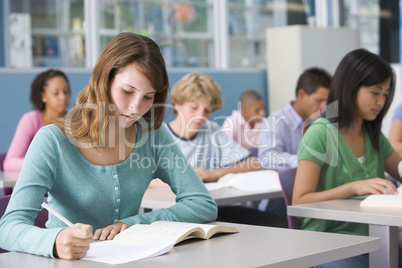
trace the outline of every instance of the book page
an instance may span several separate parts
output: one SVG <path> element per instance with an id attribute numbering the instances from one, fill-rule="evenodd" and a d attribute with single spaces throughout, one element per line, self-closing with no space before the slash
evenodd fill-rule
<path id="1" fill-rule="evenodd" d="M 114 240 L 118 241 L 131 242 L 140 242 L 153 241 L 162 239 L 173 240 L 176 242 L 180 241 L 191 232 L 193 238 L 196 236 L 201 238 L 205 235 L 201 229 L 192 230 L 198 226 L 186 223 L 162 221 L 158 221 L 150 225 L 141 224 L 137 224 L 132 226 L 115 237 Z"/>
<path id="2" fill-rule="evenodd" d="M 174 247 L 175 241 L 173 240 L 163 240 L 159 239 L 159 240 L 150 241 L 146 242 L 126 242 L 111 240 L 104 241 L 100 242 L 92 243 L 91 242 L 90 249 L 85 257 L 80 259 L 85 260 L 105 263 L 112 264 L 119 264 L 156 256 L 161 255 L 167 252 Z"/>
<path id="3" fill-rule="evenodd" d="M 363 207 L 389 207 L 402 208 L 402 190 L 398 187 L 399 194 L 393 195 L 394 194 L 385 195 L 387 194 L 370 195 L 360 202 L 360 206 Z"/>
<path id="4" fill-rule="evenodd" d="M 149 225 L 145 224 L 137 224 L 132 226 L 119 234 L 112 240 L 92 243 L 86 257 L 81 260 L 86 260 L 111 264 L 118 264 L 157 256 L 165 253 L 172 249 L 175 244 L 184 240 L 195 237 L 200 238 L 207 239 L 215 233 L 234 233 L 239 231 L 235 227 L 214 225 L 163 221 L 158 221 Z M 204 235 L 209 232 L 208 236 Z"/>
<path id="5" fill-rule="evenodd" d="M 208 191 L 212 191 L 217 190 L 228 187 L 230 186 L 228 184 L 213 182 L 207 182 L 209 183 L 204 183 L 204 184 Z"/>
<path id="6" fill-rule="evenodd" d="M 195 230 L 195 232 L 193 232 L 189 233 L 187 237 L 183 237 L 179 242 L 185 239 L 197 237 L 198 238 L 208 239 L 213 235 L 219 233 L 235 233 L 239 231 L 234 227 L 230 226 L 226 226 L 207 224 L 202 224 L 190 223 L 180 222 L 158 221 L 153 223 L 150 225 L 171 226 L 176 226 L 180 228 L 183 228 L 187 230 Z"/>
<path id="7" fill-rule="evenodd" d="M 246 172 L 244 173 L 230 174 L 231 176 L 226 175 L 219 179 L 217 183 L 223 183 L 241 190 L 250 191 L 260 191 L 262 190 L 271 192 L 276 191 L 282 191 L 280 183 L 278 172 L 271 170 L 263 170 L 261 171 Z"/>

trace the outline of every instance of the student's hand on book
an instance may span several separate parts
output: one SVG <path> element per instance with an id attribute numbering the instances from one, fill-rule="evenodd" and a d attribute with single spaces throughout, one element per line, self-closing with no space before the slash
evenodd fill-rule
<path id="1" fill-rule="evenodd" d="M 120 222 L 115 222 L 117 223 L 113 224 L 101 229 L 97 229 L 95 232 L 93 236 L 93 240 L 100 240 L 102 241 L 107 240 L 111 240 L 119 233 L 129 228 L 130 226 L 124 223 Z"/>
<path id="2" fill-rule="evenodd" d="M 197 173 L 203 182 L 214 182 L 218 180 L 220 176 L 219 176 L 215 170 L 210 170 L 198 168 L 195 168 L 196 173 Z"/>
<path id="3" fill-rule="evenodd" d="M 397 189 L 393 183 L 387 180 L 379 178 L 375 178 L 371 179 L 363 180 L 352 182 L 353 186 L 354 186 L 355 192 L 358 195 L 371 194 L 398 194 L 398 190 Z"/>
<path id="4" fill-rule="evenodd" d="M 92 237 L 92 226 L 84 224 L 78 223 L 74 225 L 79 228 L 68 227 L 64 229 L 57 235 L 54 247 L 54 253 L 55 257 L 62 259 L 66 259 L 70 260 L 82 258 L 82 257 L 86 256 L 88 250 L 89 250 Z"/>

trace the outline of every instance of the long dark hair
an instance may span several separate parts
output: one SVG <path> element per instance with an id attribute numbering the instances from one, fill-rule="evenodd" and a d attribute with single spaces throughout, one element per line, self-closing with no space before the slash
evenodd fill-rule
<path id="1" fill-rule="evenodd" d="M 393 100 L 395 88 L 395 75 L 393 70 L 388 62 L 379 56 L 364 49 L 358 49 L 348 53 L 341 61 L 337 68 L 333 77 L 328 98 L 328 104 L 338 101 L 338 116 L 331 118 L 327 118 L 333 123 L 337 123 L 339 128 L 350 127 L 356 118 L 356 108 L 354 105 L 354 100 L 361 86 L 371 86 L 379 84 L 389 78 L 391 78 L 389 92 L 382 109 L 375 120 L 369 121 L 364 120 L 364 124 L 369 135 L 374 148 L 378 151 L 380 147 L 379 143 L 381 130 L 382 121 L 388 110 Z M 324 111 L 323 117 L 326 117 L 326 111 Z"/>

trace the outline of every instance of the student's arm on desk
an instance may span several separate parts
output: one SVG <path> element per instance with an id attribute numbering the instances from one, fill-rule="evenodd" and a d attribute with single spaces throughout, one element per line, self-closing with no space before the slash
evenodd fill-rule
<path id="1" fill-rule="evenodd" d="M 195 169 L 195 170 L 203 182 L 215 182 L 220 178 L 227 174 L 231 173 L 236 174 L 234 173 L 239 173 L 246 172 L 262 170 L 262 168 L 257 158 L 251 156 L 246 159 L 234 165 L 214 170 L 209 170 L 198 168 Z"/>
<path id="2" fill-rule="evenodd" d="M 328 190 L 317 192 L 317 187 L 321 170 L 320 165 L 310 160 L 300 160 L 298 166 L 295 180 L 292 200 L 292 204 L 296 205 L 337 199 L 344 199 L 349 198 L 354 195 L 373 194 L 389 194 L 387 188 L 394 192 L 396 191 L 396 187 L 389 181 L 379 178 L 375 178 L 364 180 L 350 182 Z"/>
<path id="3" fill-rule="evenodd" d="M 119 220 L 131 226 L 138 223 L 147 224 L 157 221 L 178 221 L 185 222 L 202 223 L 214 221 L 217 216 L 217 207 L 214 200 L 202 182 L 198 177 L 193 168 L 187 165 L 177 164 L 167 168 L 163 165 L 156 165 L 155 169 L 151 175 L 155 178 L 159 178 L 168 184 L 173 192 L 176 196 L 176 203 L 170 207 L 152 211 L 147 213 L 142 213 Z M 184 159 L 183 154 L 177 146 L 152 146 L 152 154 L 155 159 Z M 174 144 L 173 138 L 166 127 L 155 130 L 154 140 L 155 144 Z"/>

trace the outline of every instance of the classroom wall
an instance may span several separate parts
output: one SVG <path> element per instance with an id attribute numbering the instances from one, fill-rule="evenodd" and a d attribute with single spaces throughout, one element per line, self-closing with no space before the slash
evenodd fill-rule
<path id="1" fill-rule="evenodd" d="M 46 69 L 26 70 L 20 70 L 0 69 L 0 152 L 6 152 L 12 139 L 17 125 L 22 115 L 32 109 L 32 105 L 29 101 L 30 89 L 30 85 L 32 81 L 37 74 Z M 238 100 L 240 95 L 244 90 L 253 89 L 260 93 L 267 104 L 267 83 L 266 70 L 228 71 L 206 70 L 198 70 L 208 74 L 217 81 L 221 88 L 224 105 L 223 109 L 215 112 L 211 115 L 211 119 L 222 124 L 225 117 L 231 114 L 232 110 L 238 109 Z M 88 84 L 90 76 L 90 70 L 72 70 L 62 69 L 67 75 L 69 79 L 72 93 L 70 104 L 70 109 L 74 101 L 80 90 Z M 175 70 L 168 72 L 171 87 L 182 77 L 192 70 Z M 174 117 L 171 111 L 167 111 L 166 121 L 171 121 Z M 268 107 L 266 107 L 266 112 L 268 111 Z"/>

